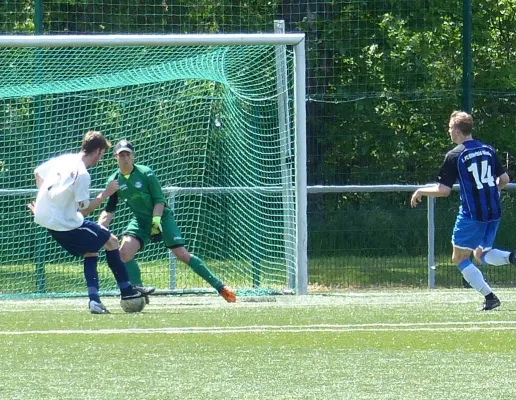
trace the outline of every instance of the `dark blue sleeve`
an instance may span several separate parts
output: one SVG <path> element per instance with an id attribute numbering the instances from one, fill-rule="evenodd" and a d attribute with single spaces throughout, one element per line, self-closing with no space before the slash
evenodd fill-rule
<path id="1" fill-rule="evenodd" d="M 118 201 L 118 196 L 116 192 L 114 194 L 109 197 L 108 201 L 104 210 L 105 211 L 109 213 L 111 213 L 115 212 Z"/>
<path id="2" fill-rule="evenodd" d="M 457 163 L 458 157 L 457 153 L 453 152 L 446 153 L 445 159 L 440 168 L 439 173 L 437 178 L 437 182 L 446 186 L 450 188 L 457 182 L 458 176 L 458 172 Z"/>
<path id="3" fill-rule="evenodd" d="M 506 173 L 506 171 L 501 162 L 497 154 L 495 153 L 494 152 L 495 168 L 495 177 L 499 177 L 505 173 Z"/>

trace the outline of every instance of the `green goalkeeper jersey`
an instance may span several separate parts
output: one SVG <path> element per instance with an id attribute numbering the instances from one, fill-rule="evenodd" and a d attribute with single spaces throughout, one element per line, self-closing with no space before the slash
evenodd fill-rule
<path id="1" fill-rule="evenodd" d="M 162 189 L 160 184 L 151 168 L 141 165 L 135 164 L 132 172 L 127 178 L 118 170 L 109 177 L 107 183 L 117 179 L 119 184 L 119 190 L 111 196 L 105 209 L 108 212 L 114 212 L 119 200 L 123 200 L 128 206 L 136 218 L 148 221 L 152 219 L 154 206 L 161 203 L 165 204 L 164 215 L 170 211 L 166 204 Z"/>

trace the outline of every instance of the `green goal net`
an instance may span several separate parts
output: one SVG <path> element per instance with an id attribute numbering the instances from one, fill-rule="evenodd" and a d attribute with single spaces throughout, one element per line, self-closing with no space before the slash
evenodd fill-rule
<path id="1" fill-rule="evenodd" d="M 27 205 L 36 195 L 33 171 L 38 164 L 58 154 L 78 151 L 83 134 L 90 129 L 100 130 L 113 143 L 126 138 L 136 147 L 136 162 L 151 167 L 159 179 L 190 252 L 199 256 L 228 285 L 244 295 L 294 290 L 297 272 L 296 155 L 294 53 L 292 47 L 273 43 L 245 45 L 121 45 L 75 44 L 57 40 L 50 45 L 0 46 L 2 81 L 0 89 L 0 199 L 2 212 L 0 216 L 0 296 L 68 296 L 86 294 L 81 259 L 70 256 L 53 241 L 45 230 L 34 223 Z M 144 282 L 161 290 L 180 293 L 209 291 L 210 287 L 187 266 L 177 261 L 162 243 L 149 245 L 137 254 Z M 102 161 L 90 170 L 93 194 L 104 187 L 108 175 L 118 168 L 109 150 Z M 99 262 L 100 287 L 104 293 L 116 292 L 116 285 L 101 251 Z M 109 230 L 120 237 L 131 215 L 122 203 Z M 95 220 L 104 205 L 88 218 Z"/>

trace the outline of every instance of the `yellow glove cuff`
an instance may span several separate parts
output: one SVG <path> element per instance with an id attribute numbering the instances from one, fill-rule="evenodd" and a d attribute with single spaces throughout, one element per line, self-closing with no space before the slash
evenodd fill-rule
<path id="1" fill-rule="evenodd" d="M 160 225 L 161 223 L 161 216 L 153 216 L 152 219 L 152 224 L 155 225 Z"/>

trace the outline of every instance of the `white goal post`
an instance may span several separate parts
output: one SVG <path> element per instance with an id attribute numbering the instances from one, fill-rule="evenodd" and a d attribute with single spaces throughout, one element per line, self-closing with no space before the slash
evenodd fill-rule
<path id="1" fill-rule="evenodd" d="M 149 35 L 47 35 L 25 36 L 0 36 L 0 48 L 55 48 L 68 47 L 72 48 L 83 47 L 156 47 L 199 46 L 253 46 L 258 45 L 291 46 L 293 55 L 294 76 L 293 103 L 294 114 L 292 118 L 295 135 L 295 161 L 294 184 L 295 202 L 293 220 L 295 227 L 295 256 L 295 276 L 287 277 L 287 285 L 297 295 L 307 295 L 308 287 L 307 258 L 307 204 L 306 147 L 306 70 L 305 35 L 301 33 L 276 33 L 274 34 L 209 34 L 175 35 L 171 34 Z M 17 189 L 13 188 L 4 190 L 4 195 L 11 196 Z M 284 188 L 276 187 L 280 194 Z M 278 71 L 283 68 L 278 64 Z M 285 62 L 279 58 L 278 63 Z"/>

